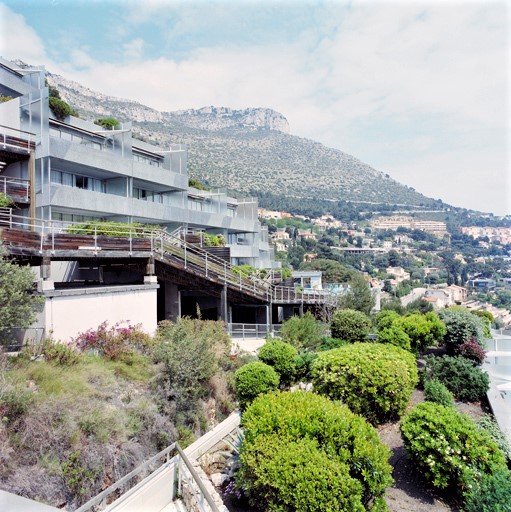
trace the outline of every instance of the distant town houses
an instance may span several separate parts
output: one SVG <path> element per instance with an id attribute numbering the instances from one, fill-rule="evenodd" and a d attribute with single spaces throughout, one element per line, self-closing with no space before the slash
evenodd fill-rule
<path id="1" fill-rule="evenodd" d="M 386 269 L 386 273 L 391 276 L 392 276 L 396 283 L 397 284 L 405 280 L 409 280 L 410 278 L 410 273 L 405 271 L 403 268 L 399 267 L 389 267 Z"/>
<path id="2" fill-rule="evenodd" d="M 381 230 L 396 230 L 399 228 L 415 229 L 431 233 L 440 238 L 447 234 L 446 222 L 418 219 L 407 216 L 392 216 L 390 217 L 380 217 L 373 219 L 370 223 L 371 228 Z"/>
<path id="3" fill-rule="evenodd" d="M 482 238 L 488 238 L 492 242 L 498 242 L 504 245 L 511 244 L 511 228 L 507 227 L 487 227 L 472 226 L 468 227 L 461 227 L 461 233 L 471 236 L 475 239 Z"/>

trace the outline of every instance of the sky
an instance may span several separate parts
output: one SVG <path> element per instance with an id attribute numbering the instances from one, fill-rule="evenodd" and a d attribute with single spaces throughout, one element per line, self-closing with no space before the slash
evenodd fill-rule
<path id="1" fill-rule="evenodd" d="M 261 107 L 276 109 L 289 120 L 291 133 L 344 151 L 426 195 L 454 205 L 500 215 L 511 214 L 511 129 L 510 86 L 511 52 L 511 2 L 486 0 L 393 0 L 333 1 L 279 0 L 0 0 L 0 56 L 38 65 L 99 92 L 136 101 L 165 112 L 214 105 L 234 108 Z"/>

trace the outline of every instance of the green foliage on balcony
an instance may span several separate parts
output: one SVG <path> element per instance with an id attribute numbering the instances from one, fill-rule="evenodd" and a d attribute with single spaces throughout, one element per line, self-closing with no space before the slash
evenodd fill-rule
<path id="1" fill-rule="evenodd" d="M 108 117 L 104 118 L 95 119 L 94 124 L 101 126 L 107 130 L 112 130 L 116 129 L 120 126 L 120 122 L 116 119 L 112 117 Z"/>
<path id="2" fill-rule="evenodd" d="M 125 237 L 136 237 L 143 236 L 148 231 L 159 229 L 161 226 L 147 224 L 137 223 L 102 222 L 89 222 L 87 223 L 74 224 L 66 228 L 66 232 L 69 234 L 90 235 Z"/>

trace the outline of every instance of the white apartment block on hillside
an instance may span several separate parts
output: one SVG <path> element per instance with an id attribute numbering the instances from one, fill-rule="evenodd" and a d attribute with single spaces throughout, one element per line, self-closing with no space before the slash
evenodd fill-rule
<path id="1" fill-rule="evenodd" d="M 396 230 L 401 227 L 403 228 L 420 230 L 431 233 L 439 237 L 443 237 L 447 232 L 446 223 L 444 222 L 428 220 L 418 219 L 406 216 L 393 216 L 389 217 L 379 217 L 370 221 L 371 228 L 376 229 Z"/>

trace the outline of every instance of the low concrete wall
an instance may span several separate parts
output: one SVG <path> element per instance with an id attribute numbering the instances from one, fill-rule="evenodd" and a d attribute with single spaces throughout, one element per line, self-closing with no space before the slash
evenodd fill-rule
<path id="1" fill-rule="evenodd" d="M 103 287 L 96 287 L 62 290 L 47 290 L 44 294 L 46 299 L 41 320 L 47 336 L 53 330 L 53 338 L 64 342 L 68 341 L 79 333 L 96 327 L 106 320 L 111 326 L 119 322 L 129 321 L 131 325 L 141 324 L 144 331 L 153 335 L 157 326 L 157 284 L 146 285 L 138 285 Z"/>

